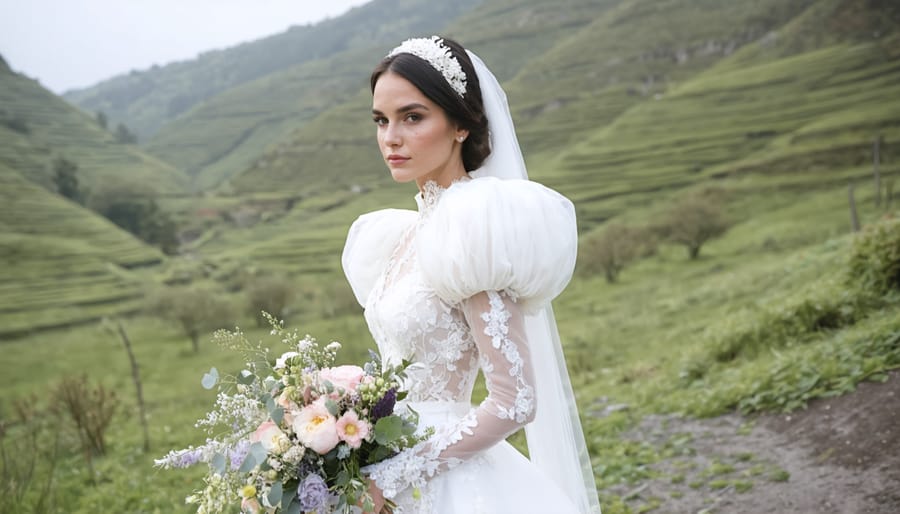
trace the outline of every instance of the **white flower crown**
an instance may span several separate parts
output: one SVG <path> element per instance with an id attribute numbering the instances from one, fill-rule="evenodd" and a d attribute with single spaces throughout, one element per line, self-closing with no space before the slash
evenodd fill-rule
<path id="1" fill-rule="evenodd" d="M 414 38 L 406 40 L 390 52 L 386 57 L 392 57 L 401 53 L 408 53 L 416 56 L 426 61 L 435 69 L 441 73 L 452 89 L 458 93 L 461 97 L 465 97 L 467 77 L 458 60 L 452 54 L 449 48 L 443 44 L 443 39 L 437 36 L 433 36 L 429 38 Z"/>

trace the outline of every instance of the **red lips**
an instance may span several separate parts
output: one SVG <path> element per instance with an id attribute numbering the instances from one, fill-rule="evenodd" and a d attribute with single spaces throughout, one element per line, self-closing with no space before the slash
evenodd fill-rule
<path id="1" fill-rule="evenodd" d="M 397 154 L 390 154 L 386 159 L 389 164 L 395 165 L 402 164 L 409 160 L 411 158 Z"/>

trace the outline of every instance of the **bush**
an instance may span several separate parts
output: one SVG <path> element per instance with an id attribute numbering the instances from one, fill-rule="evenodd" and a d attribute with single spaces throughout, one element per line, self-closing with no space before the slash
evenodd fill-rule
<path id="1" fill-rule="evenodd" d="M 583 238 L 579 246 L 578 266 L 580 274 L 594 274 L 603 273 L 608 283 L 614 283 L 623 269 L 639 257 L 653 253 L 655 249 L 655 244 L 648 231 L 616 223 L 612 223 L 605 228 L 602 233 Z"/>
<path id="2" fill-rule="evenodd" d="M 869 226 L 855 238 L 848 263 L 847 274 L 849 283 L 882 294 L 892 291 L 900 291 L 900 219 L 893 217 L 888 217 L 875 224 Z"/>
<path id="3" fill-rule="evenodd" d="M 250 278 L 245 287 L 247 296 L 248 312 L 255 317 L 258 327 L 267 326 L 268 322 L 262 315 L 263 311 L 268 313 L 279 319 L 284 319 L 287 313 L 286 309 L 295 296 L 295 286 L 287 277 L 275 275 Z"/>
<path id="4" fill-rule="evenodd" d="M 201 333 L 231 326 L 235 320 L 235 313 L 232 304 L 223 297 L 224 293 L 208 289 L 181 287 L 171 287 L 158 292 L 152 299 L 150 303 L 150 310 L 154 313 L 179 324 L 184 334 L 191 340 L 192 349 L 196 354 L 199 350 L 199 338 Z"/>

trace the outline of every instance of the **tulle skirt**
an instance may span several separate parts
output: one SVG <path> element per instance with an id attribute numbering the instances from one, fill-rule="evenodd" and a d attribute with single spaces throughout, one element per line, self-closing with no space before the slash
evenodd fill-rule
<path id="1" fill-rule="evenodd" d="M 447 471 L 438 474 L 414 497 L 411 491 L 405 491 L 396 499 L 398 505 L 397 514 L 530 514 L 579 514 L 574 504 L 555 483 L 505 440 Z M 459 421 L 470 408 L 469 404 L 445 402 L 410 402 L 410 406 L 420 415 L 420 427 L 433 426 L 438 427 Z"/>

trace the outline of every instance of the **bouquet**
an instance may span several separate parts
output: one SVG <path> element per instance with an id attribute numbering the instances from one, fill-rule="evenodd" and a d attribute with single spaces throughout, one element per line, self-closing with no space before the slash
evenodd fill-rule
<path id="1" fill-rule="evenodd" d="M 249 343 L 241 331 L 218 330 L 213 337 L 220 345 L 243 352 L 247 366 L 236 375 L 220 378 L 215 367 L 203 376 L 202 385 L 219 390 L 214 408 L 195 425 L 207 430 L 208 438 L 202 446 L 173 451 L 155 461 L 157 466 L 168 469 L 206 463 L 210 470 L 204 478 L 205 488 L 187 497 L 186 502 L 197 505 L 198 514 L 231 511 L 239 504 L 243 513 L 330 513 L 371 512 L 375 508 L 360 468 L 388 458 L 424 439 L 430 431 L 416 436 L 417 419 L 414 412 L 403 416 L 394 413 L 394 405 L 405 396 L 399 389 L 407 363 L 394 367 L 383 367 L 377 355 L 370 352 L 371 360 L 363 366 L 334 366 L 340 343 L 333 342 L 323 347 L 314 338 L 283 329 L 283 323 L 264 313 L 272 327 L 271 333 L 290 348 L 272 362 L 269 348 Z"/>

